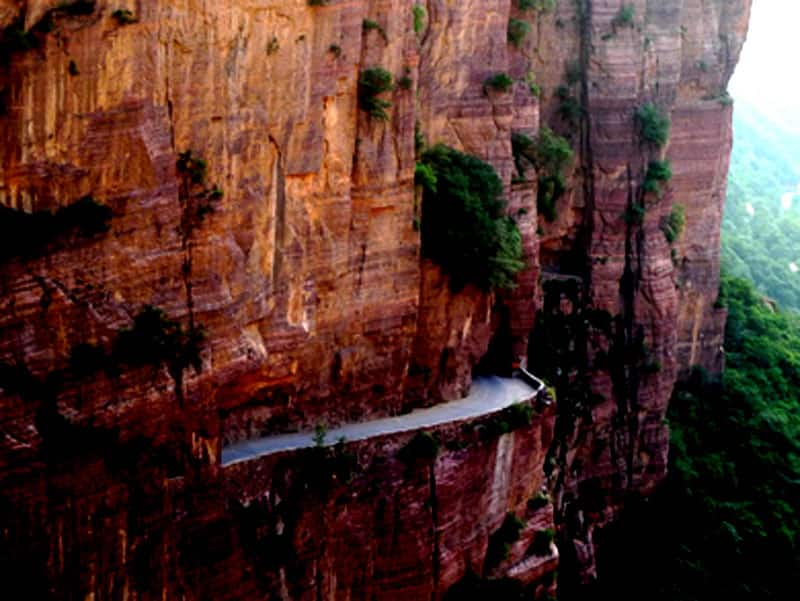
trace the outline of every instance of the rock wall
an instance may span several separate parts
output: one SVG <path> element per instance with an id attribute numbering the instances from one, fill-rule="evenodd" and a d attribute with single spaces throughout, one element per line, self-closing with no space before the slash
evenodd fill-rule
<path id="1" fill-rule="evenodd" d="M 75 2 L 0 0 L 0 207 L 20 214 L 66 207 L 87 194 L 113 210 L 109 232 L 57 237 L 37 252 L 0 252 L 0 514 L 1 570 L 34 585 L 33 597 L 116 599 L 183 598 L 416 598 L 440 595 L 485 555 L 488 537 L 509 511 L 520 512 L 545 475 L 557 503 L 532 522 L 557 521 L 567 583 L 594 578 L 592 530 L 612 518 L 628 494 L 645 494 L 663 478 L 669 436 L 662 421 L 676 376 L 695 363 L 719 370 L 725 311 L 714 309 L 719 279 L 719 232 L 731 133 L 731 109 L 723 94 L 744 39 L 751 0 L 631 0 L 632 23 L 615 22 L 623 3 L 617 0 L 559 0 L 553 10 L 520 10 L 515 0 L 428 1 L 416 32 L 411 0 L 271 0 Z M 303 456 L 222 471 L 220 449 L 233 440 L 401 412 L 463 395 L 491 341 L 538 373 L 563 358 L 555 434 L 512 435 L 442 456 L 428 473 L 404 480 L 398 463 L 373 467 L 375 457 L 391 456 L 391 440 L 356 453 L 366 473 L 330 498 L 303 497 L 288 541 L 269 493 L 295 498 L 308 476 Z M 444 142 L 491 162 L 503 180 L 529 263 L 514 291 L 490 295 L 469 287 L 455 294 L 438 267 L 421 259 L 414 183 L 415 129 L 430 143 Z M 69 369 L 76 345 L 92 344 L 110 353 L 116 339 L 145 305 L 157 306 L 183 327 L 206 331 L 199 369 L 174 370 L 160 364 L 78 375 Z M 536 180 L 515 173 L 511 132 L 536 134 L 546 124 L 570 140 L 577 156 L 553 223 L 536 213 Z M 622 216 L 639 194 L 651 152 L 640 145 L 633 113 L 645 102 L 655 103 L 672 117 L 671 140 L 659 154 L 671 160 L 674 177 L 638 224 Z M 358 105 L 358 81 L 362 71 L 377 65 L 404 82 L 390 93 L 389 121 L 372 120 Z M 569 356 L 554 354 L 542 331 L 565 340 L 558 327 L 608 313 L 611 327 L 577 328 Z M 492 573 L 534 582 L 555 567 L 555 559 L 526 572 L 523 549 Z M 686 206 L 686 229 L 671 249 L 660 229 L 674 202 Z M 208 163 L 204 181 L 188 183 L 176 163 L 186 150 Z M 428 527 L 432 478 L 440 483 L 443 526 Z M 531 30 L 518 47 L 507 40 L 509 18 L 527 21 Z M 519 490 L 495 501 L 487 474 L 515 483 Z M 390 505 L 401 511 L 403 545 L 383 532 L 397 521 L 384 515 Z M 196 213 L 194 187 L 216 191 L 208 214 Z M 507 93 L 486 89 L 485 80 L 506 72 L 516 81 Z M 431 563 L 430 532 L 447 537 L 446 549 Z M 273 562 L 271 544 L 297 558 L 291 566 Z M 351 555 L 341 549 L 344 540 L 368 550 Z M 579 110 L 565 119 L 565 97 Z"/>

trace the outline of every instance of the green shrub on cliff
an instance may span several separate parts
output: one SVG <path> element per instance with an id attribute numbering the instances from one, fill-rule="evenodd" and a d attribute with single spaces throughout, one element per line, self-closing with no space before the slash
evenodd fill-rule
<path id="1" fill-rule="evenodd" d="M 669 161 L 654 160 L 649 163 L 645 178 L 643 185 L 643 189 L 645 193 L 651 193 L 661 198 L 661 189 L 660 184 L 671 180 L 672 176 L 671 166 Z"/>
<path id="2" fill-rule="evenodd" d="M 512 218 L 504 214 L 503 185 L 492 166 L 475 157 L 443 145 L 438 145 L 423 152 L 420 161 L 427 176 L 418 180 L 423 186 L 422 221 L 421 226 L 422 254 L 437 264 L 449 275 L 454 289 L 460 289 L 469 282 L 484 289 L 513 287 L 516 274 L 524 267 L 521 238 L 518 228 Z"/>
<path id="3" fill-rule="evenodd" d="M 645 142 L 662 148 L 668 140 L 670 128 L 670 119 L 658 107 L 651 103 L 648 103 L 639 108 L 636 112 L 635 119 L 641 139 Z"/>
<path id="4" fill-rule="evenodd" d="M 387 110 L 392 106 L 391 102 L 379 97 L 380 95 L 394 90 L 393 78 L 391 74 L 381 67 L 373 67 L 363 71 L 359 79 L 358 86 L 358 96 L 360 108 L 366 112 L 374 119 L 380 121 L 389 121 L 389 116 Z"/>
<path id="5" fill-rule="evenodd" d="M 534 10 L 538 12 L 551 12 L 557 7 L 557 0 L 517 0 L 517 5 L 520 10 Z"/>
<path id="6" fill-rule="evenodd" d="M 536 139 L 532 139 L 525 134 L 517 133 L 512 134 L 512 149 L 518 173 L 523 177 L 528 163 L 537 169 L 538 177 L 538 189 L 537 204 L 539 212 L 548 221 L 554 221 L 556 216 L 555 211 L 556 203 L 566 190 L 566 184 L 565 173 L 573 159 L 573 152 L 568 140 L 556 134 L 546 127 L 542 127 Z"/>
<path id="7" fill-rule="evenodd" d="M 545 529 L 535 533 L 533 541 L 529 549 L 529 553 L 535 556 L 540 557 L 550 556 L 551 552 L 551 548 L 555 535 L 555 531 L 552 529 Z"/>
<path id="8" fill-rule="evenodd" d="M 164 311 L 156 307 L 147 305 L 134 318 L 132 328 L 120 331 L 114 343 L 114 358 L 119 362 L 134 365 L 156 365 L 162 363 L 168 364 L 173 372 L 178 372 L 192 365 L 198 372 L 202 365 L 200 354 L 202 345 L 205 339 L 205 332 L 200 328 L 184 328 L 177 322 L 169 318 Z"/>
<path id="9" fill-rule="evenodd" d="M 661 229 L 667 241 L 671 244 L 677 240 L 680 237 L 686 222 L 685 209 L 683 205 L 674 205 L 671 210 L 670 214 L 662 220 Z"/>
<path id="10" fill-rule="evenodd" d="M 513 513 L 509 512 L 506 516 L 500 528 L 493 533 L 490 537 L 484 562 L 484 571 L 487 572 L 508 558 L 511 544 L 519 540 L 521 532 L 525 526 L 525 522 Z"/>
<path id="11" fill-rule="evenodd" d="M 622 5 L 612 21 L 612 24 L 615 28 L 620 27 L 633 27 L 635 14 L 635 6 L 631 5 Z"/>
<path id="12" fill-rule="evenodd" d="M 418 3 L 412 7 L 413 23 L 413 28 L 415 33 L 419 35 L 424 30 L 425 24 L 427 20 L 427 13 L 426 8 L 422 5 Z"/>
<path id="13" fill-rule="evenodd" d="M 508 41 L 517 48 L 521 47 L 523 42 L 531 30 L 530 24 L 525 21 L 520 19 L 513 18 L 509 20 L 507 35 Z"/>
<path id="14" fill-rule="evenodd" d="M 498 73 L 486 79 L 484 87 L 493 89 L 499 92 L 509 92 L 513 85 L 514 81 L 507 73 Z"/>
<path id="15" fill-rule="evenodd" d="M 112 16 L 120 25 L 124 25 L 133 24 L 139 21 L 135 16 L 132 11 L 125 9 L 118 9 L 112 12 Z"/>

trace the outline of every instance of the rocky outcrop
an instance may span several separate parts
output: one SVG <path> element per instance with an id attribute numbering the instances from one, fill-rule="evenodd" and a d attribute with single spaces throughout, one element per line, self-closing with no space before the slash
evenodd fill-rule
<path id="1" fill-rule="evenodd" d="M 0 207 L 17 215 L 38 213 L 29 237 L 44 241 L 0 250 L 0 535 L 3 569 L 36 586 L 33 597 L 116 599 L 183 598 L 413 598 L 441 594 L 484 559 L 490 535 L 510 511 L 522 515 L 546 474 L 556 505 L 525 517 L 540 530 L 558 524 L 564 582 L 590 581 L 594 573 L 593 530 L 613 517 L 628 495 L 648 493 L 664 476 L 668 436 L 663 420 L 675 377 L 693 364 L 719 369 L 724 311 L 716 309 L 719 229 L 731 135 L 729 106 L 723 93 L 745 35 L 750 0 L 630 0 L 631 22 L 621 19 L 618 0 L 558 2 L 553 10 L 520 10 L 515 0 L 424 1 L 424 15 L 406 0 L 199 2 L 172 0 L 133 2 L 0 1 Z M 405 477 L 389 440 L 355 449 L 361 472 L 349 488 L 337 483 L 324 497 L 308 494 L 309 458 L 285 457 L 231 470 L 219 467 L 221 447 L 232 441 L 324 423 L 363 420 L 461 396 L 487 350 L 502 365 L 529 355 L 531 370 L 548 371 L 559 392 L 558 424 L 551 437 L 544 419 L 526 431 L 446 452 L 429 470 Z M 501 175 L 529 264 L 512 292 L 454 291 L 438 267 L 420 257 L 418 197 L 414 188 L 415 131 L 429 143 L 443 142 L 488 160 Z M 569 139 L 577 157 L 553 222 L 537 214 L 535 174 L 516 172 L 511 132 L 535 136 L 543 124 Z M 171 332 L 205 333 L 199 362 L 175 357 L 115 365 L 119 337 L 148 304 L 163 309 Z M 112 210 L 108 231 L 41 233 L 41 212 L 69 206 L 87 195 Z M 531 525 L 488 575 L 538 583 L 554 570 L 558 558 L 530 559 Z M 392 103 L 385 123 L 359 109 L 358 77 L 372 66 L 386 69 L 400 85 L 384 97 Z M 634 113 L 649 101 L 671 116 L 672 134 L 664 149 L 645 148 L 638 137 Z M 669 157 L 674 176 L 638 221 L 622 217 L 640 199 L 648 161 Z M 685 206 L 685 232 L 670 246 L 660 229 L 673 204 Z M 509 18 L 526 21 L 530 28 L 519 45 L 508 43 Z M 485 87 L 485 79 L 502 72 L 515 79 L 507 93 Z M 97 353 L 91 368 L 76 359 L 87 344 Z M 190 150 L 196 168 L 188 171 L 178 157 Z"/>

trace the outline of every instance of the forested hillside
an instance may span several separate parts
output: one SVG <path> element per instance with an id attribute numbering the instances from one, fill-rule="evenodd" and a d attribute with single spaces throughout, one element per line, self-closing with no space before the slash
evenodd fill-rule
<path id="1" fill-rule="evenodd" d="M 730 275 L 752 280 L 763 293 L 776 300 L 785 308 L 800 311 L 800 186 L 800 134 L 794 133 L 784 124 L 768 119 L 747 103 L 737 102 L 734 118 L 735 141 L 731 162 L 728 193 L 723 224 L 722 244 L 723 270 Z"/>
<path id="2" fill-rule="evenodd" d="M 667 601 L 714 601 L 718 599 L 795 600 L 800 582 L 800 428 L 800 317 L 775 309 L 748 281 L 726 277 L 722 286 L 722 300 L 729 308 L 726 336 L 727 366 L 722 380 L 711 379 L 701 370 L 695 370 L 689 381 L 675 389 L 668 418 L 672 434 L 670 473 L 665 487 L 648 502 L 629 510 L 627 518 L 603 533 L 600 548 L 604 549 L 599 565 L 602 587 L 599 598 L 634 598 Z"/>

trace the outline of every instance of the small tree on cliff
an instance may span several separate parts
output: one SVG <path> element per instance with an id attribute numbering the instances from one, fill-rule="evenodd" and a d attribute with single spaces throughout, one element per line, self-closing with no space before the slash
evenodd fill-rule
<path id="1" fill-rule="evenodd" d="M 503 185 L 492 166 L 475 157 L 440 144 L 424 152 L 421 157 L 422 171 L 434 176 L 417 179 L 423 189 L 422 218 L 422 254 L 436 263 L 449 275 L 454 289 L 458 289 L 471 282 L 485 290 L 493 288 L 512 288 L 515 284 L 515 276 L 524 266 L 520 232 L 512 218 L 504 213 L 504 202 L 501 198 Z"/>

